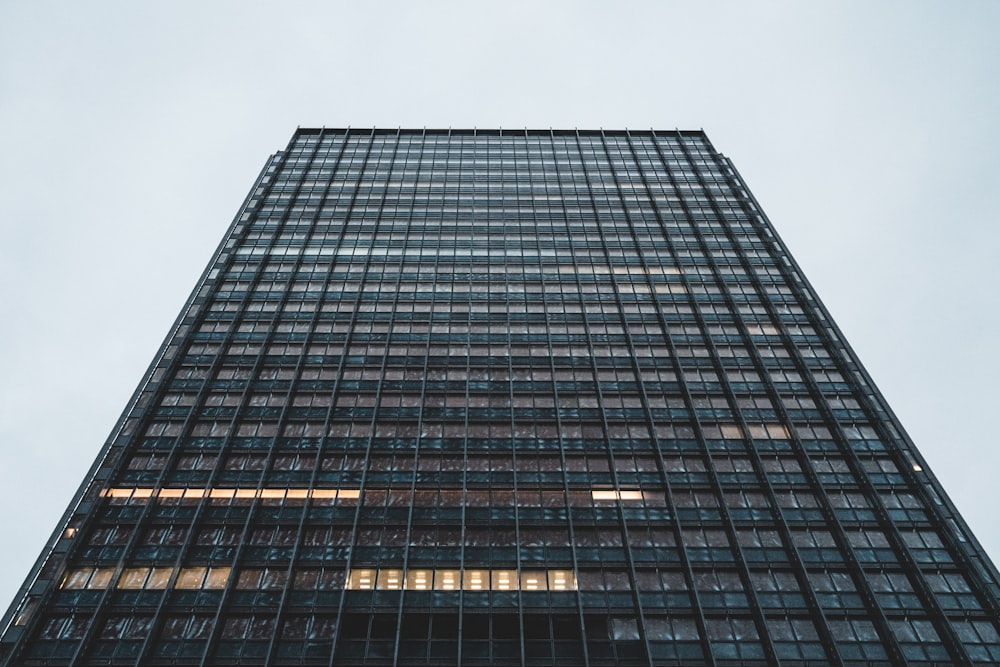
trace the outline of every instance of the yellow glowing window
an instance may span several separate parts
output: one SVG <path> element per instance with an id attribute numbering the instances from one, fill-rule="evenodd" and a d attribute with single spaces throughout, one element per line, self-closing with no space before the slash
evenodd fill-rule
<path id="1" fill-rule="evenodd" d="M 338 491 L 331 489 L 318 489 L 311 491 L 311 497 L 315 499 L 333 499 L 338 497 Z"/>
<path id="2" fill-rule="evenodd" d="M 356 489 L 343 489 L 338 492 L 337 497 L 341 499 L 358 499 L 360 496 L 360 490 Z"/>
<path id="3" fill-rule="evenodd" d="M 394 569 L 383 569 L 379 571 L 377 581 L 377 588 L 381 590 L 399 590 L 403 588 L 403 575 L 402 570 Z"/>
<path id="4" fill-rule="evenodd" d="M 310 493 L 308 489 L 288 489 L 286 497 L 288 499 L 304 499 L 309 497 Z"/>
<path id="5" fill-rule="evenodd" d="M 285 494 L 285 489 L 263 489 L 258 493 L 261 498 L 273 499 L 277 498 L 278 499 L 284 498 Z"/>
<path id="6" fill-rule="evenodd" d="M 461 575 L 459 570 L 439 570 L 434 572 L 434 590 L 458 590 L 460 586 Z"/>
<path id="7" fill-rule="evenodd" d="M 150 571 L 149 567 L 141 567 L 137 568 L 127 568 L 123 571 L 121 576 L 118 581 L 118 588 L 130 590 L 140 589 L 144 588 L 148 576 Z"/>
<path id="8" fill-rule="evenodd" d="M 154 490 L 150 488 L 136 488 L 131 496 L 135 499 L 142 498 L 148 498 L 152 497 Z M 128 492 L 128 489 L 118 489 L 118 491 Z"/>
<path id="9" fill-rule="evenodd" d="M 543 571 L 523 571 L 520 578 L 521 590 L 532 591 L 546 590 L 547 586 L 547 574 Z"/>
<path id="10" fill-rule="evenodd" d="M 154 567 L 146 581 L 146 589 L 163 589 L 167 587 L 170 578 L 173 573 L 173 568 L 169 567 Z"/>
<path id="11" fill-rule="evenodd" d="M 549 589 L 554 591 L 573 590 L 577 589 L 576 578 L 573 572 L 569 570 L 551 570 L 547 572 Z"/>
<path id="12" fill-rule="evenodd" d="M 111 581 L 114 572 L 113 568 L 96 568 L 87 585 L 87 589 L 107 588 Z"/>
<path id="13" fill-rule="evenodd" d="M 433 572 L 430 570 L 411 570 L 407 572 L 405 579 L 406 590 L 430 590 L 432 581 Z"/>
<path id="14" fill-rule="evenodd" d="M 175 587 L 179 589 L 201 589 L 207 571 L 207 567 L 190 567 L 181 569 L 176 580 Z"/>
<path id="15" fill-rule="evenodd" d="M 463 589 L 472 591 L 489 590 L 490 574 L 489 570 L 465 570 L 463 577 Z"/>
<path id="16" fill-rule="evenodd" d="M 376 570 L 372 569 L 362 569 L 351 571 L 347 581 L 347 588 L 357 590 L 369 590 L 374 589 Z"/>
<path id="17" fill-rule="evenodd" d="M 209 497 L 212 498 L 230 499 L 233 498 L 236 491 L 236 489 L 211 489 L 208 493 Z"/>
<path id="18" fill-rule="evenodd" d="M 519 574 L 516 570 L 467 570 L 463 572 L 456 569 L 439 570 L 419 569 L 405 571 L 398 569 L 362 569 L 351 571 L 347 577 L 346 587 L 350 590 L 378 590 L 441 591 L 455 590 L 478 591 L 560 591 L 577 590 L 577 579 L 571 570 L 548 570 L 524 571 Z"/>
<path id="19" fill-rule="evenodd" d="M 216 568 L 210 568 L 204 581 L 203 588 L 208 589 L 220 589 L 224 588 L 228 580 L 230 574 L 231 568 L 227 567 L 218 567 Z"/>
<path id="20" fill-rule="evenodd" d="M 607 490 L 594 490 L 592 493 L 592 499 L 596 501 L 613 501 L 617 500 L 628 501 L 641 501 L 643 498 L 643 492 L 636 490 L 625 490 L 621 491 Z"/>
<path id="21" fill-rule="evenodd" d="M 236 489 L 234 496 L 236 498 L 255 498 L 257 494 L 256 489 Z"/>
<path id="22" fill-rule="evenodd" d="M 492 572 L 492 589 L 501 591 L 506 590 L 515 590 L 517 587 L 517 572 L 513 570 L 498 570 Z"/>
<path id="23" fill-rule="evenodd" d="M 161 498 L 181 498 L 184 493 L 184 489 L 161 489 L 157 495 Z"/>
<path id="24" fill-rule="evenodd" d="M 61 587 L 65 589 L 84 589 L 93 572 L 93 568 L 78 568 L 67 571 L 63 579 Z"/>

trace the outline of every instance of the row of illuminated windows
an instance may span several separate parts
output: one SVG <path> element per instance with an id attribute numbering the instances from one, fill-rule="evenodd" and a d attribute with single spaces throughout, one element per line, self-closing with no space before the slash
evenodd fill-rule
<path id="1" fill-rule="evenodd" d="M 485 591 L 491 590 L 562 591 L 577 589 L 577 579 L 572 570 L 538 570 L 534 571 L 454 569 L 444 570 L 406 569 L 354 569 L 346 573 L 346 590 L 452 590 Z M 124 569 L 113 584 L 115 568 L 77 568 L 69 570 L 63 577 L 61 588 L 69 590 L 117 588 L 123 590 L 166 589 L 176 573 L 173 588 L 183 590 L 218 590 L 226 587 L 232 571 L 231 567 L 133 567 Z M 286 586 L 287 576 L 274 577 L 264 568 L 242 570 L 236 584 L 237 589 L 274 588 L 274 579 Z"/>
<path id="2" fill-rule="evenodd" d="M 195 500 L 204 498 L 223 503 L 246 501 L 257 499 L 279 501 L 286 500 L 359 501 L 367 505 L 420 505 L 435 506 L 440 504 L 458 506 L 546 506 L 565 505 L 567 501 L 573 506 L 592 506 L 595 502 L 610 501 L 641 501 L 662 506 L 666 502 L 662 494 L 643 493 L 639 490 L 622 490 L 600 489 L 589 491 L 541 491 L 534 489 L 518 491 L 484 490 L 452 491 L 443 490 L 425 491 L 412 491 L 404 489 L 366 489 L 363 495 L 359 489 L 253 488 L 193 488 L 112 487 L 102 490 L 102 496 L 118 502 L 146 502 L 152 500 Z"/>
<path id="3" fill-rule="evenodd" d="M 266 504 L 312 500 L 320 505 L 338 501 L 353 504 L 360 501 L 367 506 L 413 507 L 588 507 L 621 502 L 643 504 L 648 507 L 667 507 L 667 498 L 664 491 L 630 489 L 556 490 L 523 487 L 517 491 L 498 489 L 436 490 L 384 489 L 367 489 L 362 496 L 358 489 L 250 488 L 151 488 L 113 487 L 102 492 L 113 503 L 144 503 L 156 498 L 162 503 L 178 503 L 206 498 L 214 504 L 240 503 L 260 499 Z M 679 488 L 672 493 L 672 506 L 679 510 L 696 508 L 716 510 L 723 506 L 731 509 L 742 508 L 769 509 L 772 503 L 762 492 L 751 490 L 725 490 L 721 498 L 713 491 Z M 777 490 L 774 496 L 777 507 L 783 510 L 820 507 L 819 497 L 807 490 Z M 827 494 L 827 501 L 836 509 L 871 509 L 873 502 L 859 491 L 843 489 Z M 902 531 L 904 543 L 911 549 L 941 549 L 945 547 L 942 538 L 933 530 Z M 920 504 L 911 493 L 880 493 L 881 501 L 889 508 L 920 508 Z M 879 531 L 873 530 L 849 537 L 853 545 L 855 538 L 869 542 L 879 537 Z M 831 546 L 827 544 L 808 544 L 794 539 L 797 546 Z M 870 546 L 883 547 L 889 544 L 885 541 Z M 748 546 L 754 541 L 748 537 Z"/>
<path id="4" fill-rule="evenodd" d="M 232 567 L 135 567 L 124 569 L 114 584 L 115 588 L 127 590 L 150 589 L 165 589 L 176 572 L 176 578 L 173 585 L 176 589 L 224 589 L 232 572 Z M 86 567 L 71 569 L 65 574 L 61 583 L 62 589 L 105 589 L 111 586 L 115 573 L 115 568 L 92 568 Z"/>
<path id="5" fill-rule="evenodd" d="M 482 591 L 491 590 L 508 591 L 512 590 L 539 591 L 549 590 L 556 591 L 577 590 L 576 575 L 570 570 L 540 570 L 530 571 L 504 570 L 465 570 L 383 569 L 354 569 L 348 572 L 346 588 L 352 590 L 451 590 Z"/>
<path id="6" fill-rule="evenodd" d="M 576 490 L 564 491 L 539 488 L 537 479 L 532 479 L 516 492 L 500 489 L 472 488 L 465 491 L 446 489 L 441 490 L 369 489 L 363 494 L 366 506 L 450 508 L 526 508 L 539 507 L 554 508 L 599 506 L 609 501 L 594 498 L 591 492 Z M 298 488 L 285 492 L 273 489 L 259 496 L 250 491 L 237 495 L 226 490 L 215 495 L 200 488 L 187 493 L 185 488 L 171 487 L 162 495 L 142 489 L 138 495 L 131 495 L 128 487 L 116 487 L 116 493 L 108 500 L 113 504 L 144 503 L 155 497 L 161 505 L 196 503 L 207 497 L 211 504 L 248 504 L 258 497 L 264 505 L 302 505 L 308 499 L 317 506 L 329 505 L 336 502 L 354 504 L 358 500 L 347 495 L 358 491 L 347 490 L 336 498 L 326 489 L 313 492 Z M 731 510 L 754 509 L 769 516 L 772 505 L 765 494 L 752 488 L 724 488 L 721 501 L 714 492 L 686 487 L 689 483 L 708 484 L 705 473 L 676 472 L 671 474 L 678 486 L 672 493 L 672 506 L 679 511 L 690 509 L 705 510 L 717 513 L 722 505 Z M 826 501 L 840 517 L 853 520 L 870 520 L 875 502 L 855 487 L 846 486 L 826 494 Z M 879 491 L 879 502 L 900 520 L 927 521 L 923 503 L 906 490 Z M 777 488 L 773 494 L 776 508 L 794 518 L 802 509 L 819 518 L 815 511 L 824 506 L 819 496 L 810 491 Z M 667 497 L 662 489 L 644 491 L 639 499 L 637 489 L 621 490 L 623 501 L 654 508 L 667 507 Z M 912 548 L 942 548 L 941 540 L 928 535 L 903 538 Z M 413 474 L 374 469 L 371 474 L 380 478 L 390 473 L 404 485 Z M 853 482 L 854 478 L 842 473 L 837 476 L 840 484 Z M 721 467 L 716 472 L 726 477 L 726 470 Z M 745 478 L 753 473 L 735 473 Z"/>

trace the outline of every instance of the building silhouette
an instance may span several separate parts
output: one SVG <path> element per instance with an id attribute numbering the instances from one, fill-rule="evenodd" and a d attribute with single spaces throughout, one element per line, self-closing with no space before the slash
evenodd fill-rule
<path id="1" fill-rule="evenodd" d="M 300 129 L 268 162 L 3 623 L 0 665 L 404 665 L 727 666 L 994 665 L 1000 663 L 998 574 L 928 469 L 729 161 L 699 132 Z"/>

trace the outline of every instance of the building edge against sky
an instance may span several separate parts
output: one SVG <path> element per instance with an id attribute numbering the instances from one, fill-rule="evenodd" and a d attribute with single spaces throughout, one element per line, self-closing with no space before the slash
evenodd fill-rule
<path id="1" fill-rule="evenodd" d="M 608 637 L 573 658 L 592 664 L 718 664 L 981 663 L 997 660 L 998 573 L 945 495 L 733 167 L 699 132 L 299 129 L 286 150 L 269 160 L 3 623 L 0 659 L 18 664 L 186 660 L 173 639 L 201 647 L 201 659 L 285 660 L 285 629 L 293 619 L 314 628 L 324 604 L 294 602 L 296 568 L 321 569 L 302 555 L 305 529 L 325 522 L 350 527 L 339 575 L 331 576 L 339 613 L 325 616 L 316 660 L 327 646 L 336 664 L 384 664 L 387 639 L 371 624 L 361 646 L 346 631 L 360 628 L 350 609 L 404 618 L 411 600 L 423 610 L 430 662 L 437 639 L 473 664 L 549 663 L 604 622 Z M 242 526 L 299 524 L 278 602 L 237 605 L 255 571 L 264 590 L 269 560 L 240 547 L 199 552 L 197 530 L 230 528 L 219 507 L 236 508 Z M 180 381 L 185 364 L 218 370 L 239 356 L 291 399 L 308 387 L 328 393 L 322 432 L 309 431 L 317 413 L 253 403 L 264 377 L 228 378 L 241 397 L 228 413 L 219 377 Z M 384 408 L 415 466 L 401 470 L 377 428 L 358 438 L 336 430 L 335 395 L 385 396 L 393 391 L 404 397 Z M 271 345 L 304 321 L 307 341 L 328 321 L 326 354 L 233 352 L 239 324 L 262 324 Z M 473 490 L 488 489 L 494 499 L 507 478 L 521 494 L 538 493 L 536 506 L 515 497 L 504 519 L 484 519 L 490 555 L 469 561 Z M 439 469 L 443 487 L 463 494 L 453 507 L 441 496 L 423 516 L 420 457 L 452 450 L 473 470 Z M 418 549 L 430 524 L 458 522 L 462 557 L 442 568 Z M 323 456 L 337 454 L 350 470 L 353 447 L 364 451 L 360 484 L 320 484 Z M 519 541 L 561 497 L 570 539 L 537 537 L 530 548 Z M 495 619 L 436 638 L 436 619 L 457 604 L 461 614 Z M 191 517 L 179 549 L 150 550 L 149 532 L 183 525 Z M 282 311 L 268 310 L 268 297 L 223 290 L 225 281 L 257 287 L 269 279 Z M 534 438 L 559 454 L 526 474 L 516 462 L 537 456 L 526 444 Z M 173 623 L 179 608 L 214 609 L 212 627 Z M 549 367 L 547 390 L 518 385 L 517 370 L 537 370 L 540 362 Z M 454 349 L 465 349 L 465 378 L 430 380 L 431 367 L 456 368 Z M 520 439 L 514 426 L 492 429 L 497 418 L 516 426 L 520 418 L 557 425 Z M 802 593 L 801 608 L 766 601 L 783 583 Z M 311 446 L 313 472 L 275 467 L 282 456 L 303 459 Z M 450 347 L 435 337 L 433 326 L 467 322 Z M 497 475 L 494 449 L 509 439 L 510 475 Z M 390 340 L 401 322 L 412 353 L 392 354 Z M 239 431 L 250 415 L 267 425 L 271 414 L 282 430 Z M 528 617 L 550 623 L 536 643 L 524 637 Z M 392 514 L 392 491 L 403 484 L 407 520 Z M 235 469 L 230 462 L 263 453 L 264 469 Z M 384 407 L 356 404 L 357 413 L 378 426 Z M 376 272 L 397 288 L 363 295 Z M 352 354 L 357 339 L 384 346 L 383 354 Z M 410 432 L 431 414 L 442 425 L 438 433 Z M 305 266 L 320 267 L 321 291 L 300 275 Z M 209 322 L 229 349 L 192 352 L 210 346 Z M 621 533 L 611 540 L 579 538 L 590 528 Z M 406 536 L 396 549 L 385 530 L 402 522 Z M 356 533 L 377 524 L 381 537 L 362 545 Z M 457 412 L 428 405 L 431 395 L 454 400 Z M 258 637 L 252 625 L 260 608 L 272 619 Z M 765 377 L 735 381 L 725 373 L 743 368 Z M 387 509 L 379 520 L 365 508 L 379 496 Z M 491 594 L 488 615 L 468 601 Z M 522 394 L 547 397 L 529 407 L 516 405 Z M 528 349 L 542 340 L 549 352 L 537 360 Z M 481 655 L 483 642 L 515 651 Z M 491 397 L 503 385 L 508 403 L 494 407 Z M 710 576 L 723 598 L 698 588 Z M 336 301 L 353 309 L 324 311 L 318 306 Z M 654 590 L 671 604 L 658 606 L 647 599 Z M 396 636 L 390 659 L 405 662 Z M 583 553 L 597 555 L 601 568 L 589 568 Z M 419 406 L 403 403 L 419 384 Z M 619 589 L 605 571 L 626 574 Z M 221 622 L 248 618 L 241 631 Z M 497 630 L 517 618 L 517 634 Z M 356 294 L 333 288 L 356 281 Z M 425 377 L 405 379 L 416 363 Z M 255 266 L 233 278 L 233 265 Z M 856 621 L 878 635 L 866 640 Z M 798 505 L 799 490 L 814 499 Z M 506 380 L 489 374 L 505 366 Z"/>

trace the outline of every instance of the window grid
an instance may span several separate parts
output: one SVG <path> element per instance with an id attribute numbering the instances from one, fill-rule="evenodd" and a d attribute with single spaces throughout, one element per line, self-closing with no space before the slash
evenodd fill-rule
<path id="1" fill-rule="evenodd" d="M 3 664 L 162 664 L 174 662 L 289 664 L 582 664 L 586 665 L 989 664 L 1000 654 L 996 573 L 977 547 L 727 159 L 700 132 L 303 130 L 267 164 L 89 480 L 24 596 L 8 615 L 0 649 Z"/>

